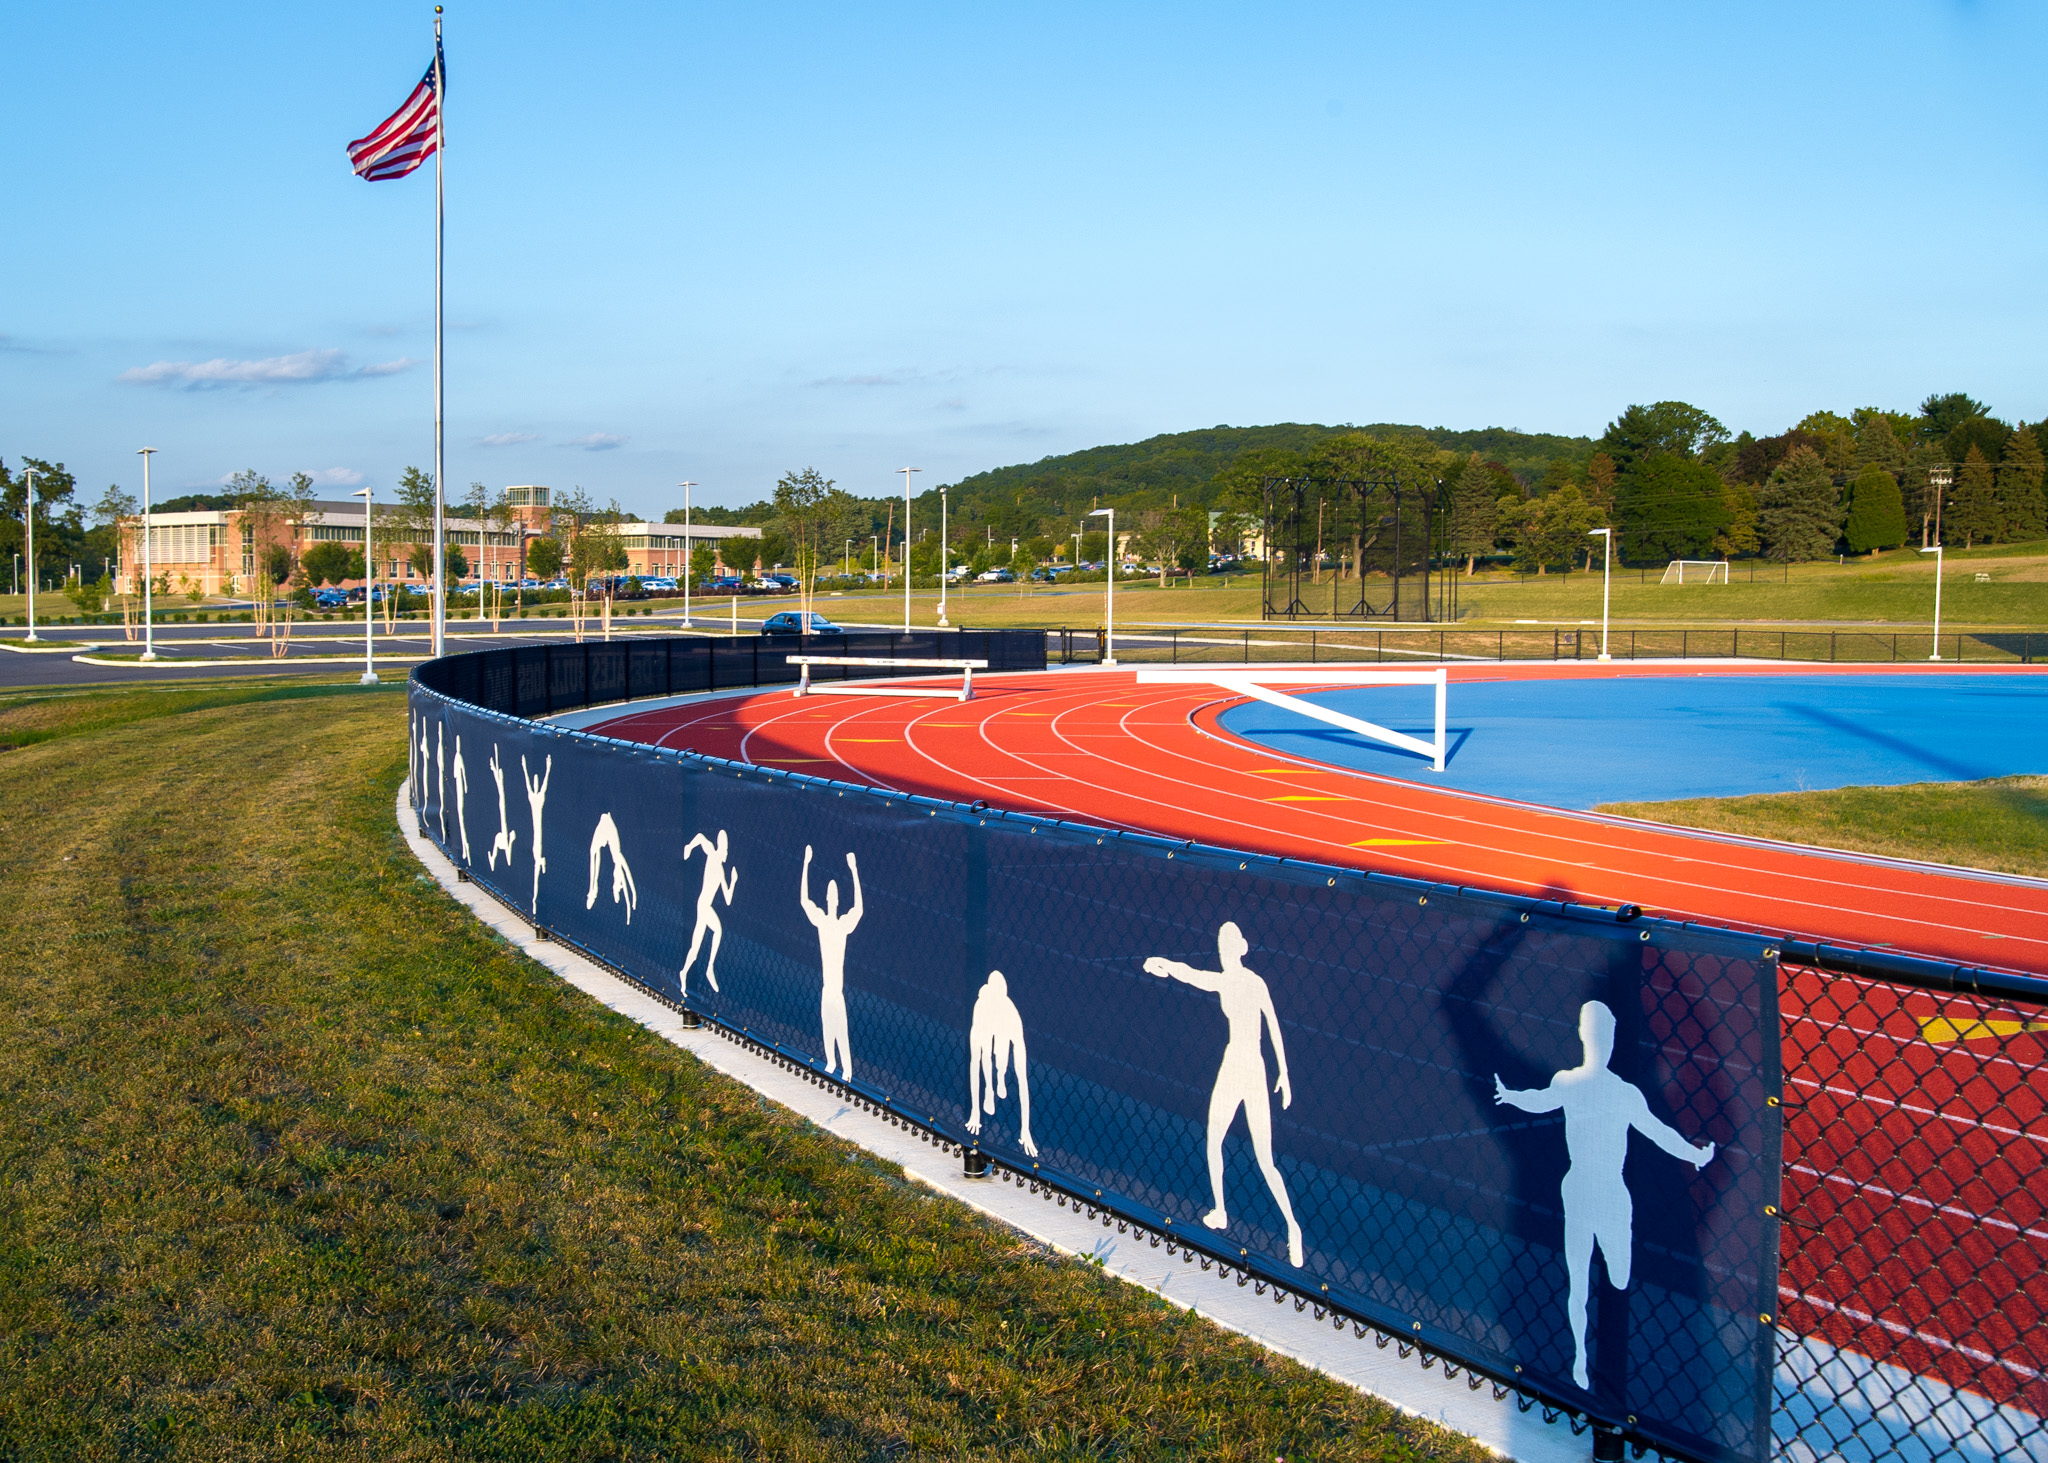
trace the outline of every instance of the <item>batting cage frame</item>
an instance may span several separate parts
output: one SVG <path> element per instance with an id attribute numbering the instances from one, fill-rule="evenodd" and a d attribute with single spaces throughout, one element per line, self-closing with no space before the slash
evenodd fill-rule
<path id="1" fill-rule="evenodd" d="M 1457 577 L 1440 564 L 1449 519 L 1439 483 L 1434 477 L 1417 483 L 1392 473 L 1373 477 L 1268 477 L 1262 480 L 1262 618 L 1268 620 L 1448 621 L 1457 618 Z"/>
<path id="2" fill-rule="evenodd" d="M 2048 1047 L 2048 980 L 1787 938 L 1212 847 L 846 783 L 573 730 L 529 717 L 648 695 L 720 694 L 746 664 L 787 685 L 796 639 L 748 643 L 650 640 L 477 652 L 419 666 L 409 691 L 412 815 L 467 880 L 685 1015 L 961 1158 L 962 1163 L 1225 1277 L 1591 1436 L 1595 1458 L 1655 1453 L 1689 1462 L 2048 1457 L 2048 1147 L 2039 1057 Z M 875 636 L 870 653 L 1043 666 L 1044 636 L 1035 631 Z"/>

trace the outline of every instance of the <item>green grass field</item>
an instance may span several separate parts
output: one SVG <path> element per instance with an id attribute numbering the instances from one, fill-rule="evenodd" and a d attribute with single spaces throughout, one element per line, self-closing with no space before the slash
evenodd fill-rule
<path id="1" fill-rule="evenodd" d="M 392 802 L 405 765 L 400 692 L 300 682 L 0 696 L 9 795 L 0 869 L 7 999 L 0 1017 L 0 1459 L 1230 1458 L 1477 1459 L 1479 1451 L 932 1195 L 569 989 L 489 934 L 423 876 L 396 836 Z"/>
<path id="2" fill-rule="evenodd" d="M 1691 827 L 2030 876 L 2048 878 L 2048 777 L 2020 776 L 1970 783 L 1846 788 L 1832 791 L 1784 793 L 1732 798 L 1606 805 L 1601 811 Z"/>

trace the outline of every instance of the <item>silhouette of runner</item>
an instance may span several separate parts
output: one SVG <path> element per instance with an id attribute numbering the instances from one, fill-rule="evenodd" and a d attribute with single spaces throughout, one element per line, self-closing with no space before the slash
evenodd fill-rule
<path id="1" fill-rule="evenodd" d="M 1265 1087 L 1265 1068 L 1261 1045 L 1262 1029 L 1270 1034 L 1279 1074 L 1274 1090 L 1280 1094 L 1283 1108 L 1291 1106 L 1291 1088 L 1281 1030 L 1264 980 L 1242 963 L 1249 946 L 1235 922 L 1224 922 L 1218 932 L 1218 948 L 1222 968 L 1212 973 L 1160 957 L 1149 957 L 1142 968 L 1155 976 L 1168 977 L 1218 995 L 1230 1030 L 1208 1110 L 1207 1157 L 1214 1207 L 1202 1222 L 1214 1231 L 1228 1228 L 1224 1183 L 1223 1143 L 1240 1107 L 1244 1110 L 1257 1161 L 1287 1226 L 1289 1263 L 1299 1268 L 1303 1263 L 1302 1234 L 1272 1152 L 1270 1103 Z"/>
<path id="2" fill-rule="evenodd" d="M 504 770 L 499 761 L 497 746 L 494 742 L 489 765 L 496 787 L 500 827 L 487 854 L 487 868 L 494 869 L 497 856 L 502 851 L 510 869 L 516 833 L 509 828 L 504 781 Z"/>
<path id="3" fill-rule="evenodd" d="M 458 826 L 463 860 L 466 865 L 472 862 L 466 827 L 466 797 L 468 782 L 466 766 L 462 753 L 461 737 L 458 733 L 455 739 L 455 749 L 452 766 L 458 813 Z"/>
<path id="4" fill-rule="evenodd" d="M 715 975 L 715 961 L 722 942 L 722 924 L 716 912 L 715 901 L 721 894 L 727 906 L 731 907 L 737 882 L 737 868 L 725 873 L 729 853 L 727 832 L 721 828 L 714 843 L 701 834 L 693 836 L 682 855 L 685 863 L 698 848 L 704 851 L 706 866 L 696 906 L 696 922 L 688 955 L 679 975 L 686 996 L 688 971 L 694 964 L 707 931 L 712 935 L 705 973 L 714 992 L 720 990 Z"/>
<path id="5" fill-rule="evenodd" d="M 1000 971 L 992 971 L 975 1001 L 970 1026 L 971 1071 L 969 1112 L 966 1126 L 969 1133 L 979 1135 L 984 1101 L 986 1113 L 995 1114 L 998 1097 L 1006 1097 L 1006 1070 L 1013 1062 L 1019 1091 L 1020 1123 L 1020 1147 L 1032 1158 L 1039 1154 L 1030 1132 L 1030 1102 L 1024 1029 L 1021 1015 L 1008 995 L 1006 979 Z"/>
<path id="6" fill-rule="evenodd" d="M 548 782 L 551 780 L 552 756 L 547 755 L 543 779 L 532 779 L 524 753 L 521 757 L 522 778 L 526 787 L 532 825 L 531 855 L 533 862 L 533 888 L 530 912 L 537 914 L 537 895 L 540 876 L 547 868 L 542 849 L 542 819 Z"/>
<path id="7" fill-rule="evenodd" d="M 1604 1003 L 1590 1001 L 1581 1007 L 1579 1029 L 1585 1058 L 1579 1067 L 1557 1072 L 1545 1089 L 1512 1090 L 1495 1074 L 1496 1102 L 1536 1114 L 1563 1110 L 1569 1166 L 1561 1184 L 1565 1246 L 1570 1288 L 1568 1306 L 1575 1344 L 1574 1382 L 1588 1388 L 1586 1333 L 1592 1257 L 1596 1243 L 1606 1262 L 1609 1281 L 1618 1290 L 1629 1286 L 1632 1264 L 1632 1200 L 1623 1175 L 1630 1129 L 1640 1132 L 1665 1152 L 1700 1169 L 1715 1156 L 1712 1142 L 1697 1148 L 1652 1114 L 1642 1092 L 1609 1069 L 1615 1034 L 1615 1017 Z"/>
<path id="8" fill-rule="evenodd" d="M 612 898 L 614 903 L 625 902 L 628 926 L 637 902 L 637 891 L 628 865 L 621 850 L 618 830 L 609 812 L 601 814 L 592 838 L 589 850 L 589 881 L 585 909 L 594 908 L 599 893 L 599 874 L 604 852 L 609 849 L 612 861 Z"/>
<path id="9" fill-rule="evenodd" d="M 833 1073 L 836 1062 L 841 1079 L 851 1079 L 847 1013 L 844 996 L 844 962 L 847 938 L 860 921 L 864 908 L 856 858 L 852 851 L 845 855 L 852 880 L 853 903 L 845 915 L 840 915 L 837 881 L 827 881 L 825 908 L 821 911 L 808 894 L 808 879 L 814 848 L 806 845 L 800 887 L 800 899 L 805 914 L 819 932 L 823 978 L 821 1001 L 821 1024 L 827 1073 Z"/>

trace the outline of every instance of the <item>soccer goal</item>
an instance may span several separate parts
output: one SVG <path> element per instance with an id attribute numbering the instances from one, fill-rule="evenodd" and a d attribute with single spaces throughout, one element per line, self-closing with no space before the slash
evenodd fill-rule
<path id="1" fill-rule="evenodd" d="M 1674 560 L 1668 564 L 1661 581 L 1662 584 L 1717 583 L 1727 584 L 1729 564 L 1724 561 L 1698 561 Z"/>

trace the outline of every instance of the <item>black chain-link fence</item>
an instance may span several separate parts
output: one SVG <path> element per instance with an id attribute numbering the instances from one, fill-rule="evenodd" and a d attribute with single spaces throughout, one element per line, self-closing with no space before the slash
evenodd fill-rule
<path id="1" fill-rule="evenodd" d="M 1781 967 L 1756 938 L 1179 844 L 899 796 L 585 737 L 516 720 L 523 674 L 559 709 L 635 691 L 632 655 L 590 645 L 575 686 L 546 653 L 490 652 L 424 666 L 414 680 L 414 784 L 423 827 L 480 882 L 561 937 L 773 1058 L 988 1170 L 1266 1294 L 1593 1435 L 1596 1457 L 1651 1450 L 1685 1459 L 2047 1458 L 2048 1128 L 2041 1057 L 2048 1044 L 2048 982 L 1790 942 Z M 1573 1198 L 1558 1185 L 1568 1130 L 1490 1099 L 1554 1088 L 1591 1035 L 1573 1024 L 1585 1001 L 1612 1013 L 1616 1056 L 1670 1137 L 1630 1157 L 1634 1276 L 1587 1241 L 1583 1292 L 1563 1295 Z M 1232 967 L 1215 927 L 1233 915 L 1278 1015 L 1260 1062 L 1285 1039 L 1297 1099 L 1268 1103 L 1278 1169 L 1238 1132 L 1204 1173 L 1204 1112 L 1225 1030 L 1187 980 Z M 963 1120 L 964 1052 L 993 969 L 1029 1025 L 1029 1111 L 1021 1049 L 1003 1099 Z M 766 878 L 775 917 L 749 927 L 731 907 L 703 959 L 713 830 L 729 827 L 751 891 Z M 845 950 L 839 1045 L 819 1004 L 819 921 L 798 917 L 795 844 L 809 844 L 800 886 L 828 923 L 866 896 Z M 560 875 L 543 888 L 539 793 Z M 1235 1197 L 1226 1229 L 1205 1227 L 1203 1210 L 1224 1192 Z M 870 653 L 976 655 L 956 644 L 906 652 L 895 637 Z M 480 782 L 484 746 L 500 791 L 494 808 Z M 1710 1163 L 1675 1162 L 1693 1144 L 1717 1144 Z M 717 685 L 716 659 L 689 674 Z"/>

